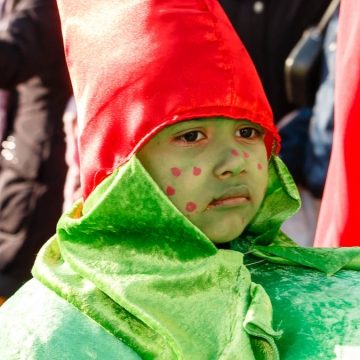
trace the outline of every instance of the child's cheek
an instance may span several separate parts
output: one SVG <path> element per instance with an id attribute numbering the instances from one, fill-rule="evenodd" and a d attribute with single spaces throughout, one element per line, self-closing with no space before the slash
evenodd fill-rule
<path id="1" fill-rule="evenodd" d="M 198 208 L 198 203 L 196 199 L 198 194 L 201 193 L 202 183 L 203 180 L 201 176 L 203 171 L 201 166 L 185 166 L 177 165 L 179 166 L 170 167 L 167 172 L 169 176 L 166 177 L 165 183 L 163 186 L 165 190 L 164 192 L 179 210 L 184 213 L 194 213 Z"/>
<path id="2" fill-rule="evenodd" d="M 200 167 L 198 167 L 194 166 L 193 169 L 193 175 L 195 176 L 199 176 L 201 174 L 202 170 Z"/>
<path id="3" fill-rule="evenodd" d="M 257 201 L 262 201 L 263 197 L 266 192 L 266 190 L 268 179 L 268 160 L 266 151 L 265 147 L 258 146 L 253 148 L 243 150 L 242 154 L 248 165 L 250 170 L 251 176 L 253 180 L 253 185 L 255 186 L 256 192 Z"/>
<path id="4" fill-rule="evenodd" d="M 190 212 L 194 212 L 197 208 L 197 207 L 196 203 L 190 201 L 190 202 L 187 203 L 185 208 L 187 212 L 192 213 Z"/>
<path id="5" fill-rule="evenodd" d="M 267 168 L 267 161 L 268 161 L 265 147 L 262 147 L 258 146 L 253 149 L 244 150 L 242 153 L 247 162 L 253 165 L 255 164 L 258 171 L 266 170 Z"/>
<path id="6" fill-rule="evenodd" d="M 267 158 L 265 159 L 260 159 L 258 158 L 256 162 L 253 165 L 253 172 L 256 185 L 259 190 L 258 191 L 259 200 L 263 201 L 262 200 L 266 192 L 267 185 L 268 179 L 268 169 Z"/>
<path id="7" fill-rule="evenodd" d="M 171 196 L 175 195 L 175 190 L 172 186 L 168 185 L 170 186 L 167 186 L 166 190 L 166 194 L 169 196 Z"/>

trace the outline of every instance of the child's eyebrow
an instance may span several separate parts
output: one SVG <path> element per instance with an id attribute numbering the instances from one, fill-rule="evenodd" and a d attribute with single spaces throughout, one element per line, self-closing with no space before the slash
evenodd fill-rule
<path id="1" fill-rule="evenodd" d="M 196 127 L 205 125 L 207 124 L 207 120 L 213 120 L 213 118 L 205 118 L 203 119 L 197 119 L 185 120 L 174 124 L 170 126 L 172 133 L 173 132 L 183 131 L 189 129 Z M 263 132 L 264 128 L 260 125 L 248 119 L 223 119 L 226 120 L 231 120 L 235 122 L 241 122 L 243 127 L 244 126 L 253 126 Z"/>
<path id="2" fill-rule="evenodd" d="M 198 123 L 200 123 L 204 121 L 206 121 L 206 119 L 202 120 L 196 119 L 192 120 L 189 120 L 181 122 L 179 122 L 173 125 L 171 125 L 171 129 L 177 130 L 179 127 L 180 129 L 182 128 L 184 129 L 198 126 Z"/>

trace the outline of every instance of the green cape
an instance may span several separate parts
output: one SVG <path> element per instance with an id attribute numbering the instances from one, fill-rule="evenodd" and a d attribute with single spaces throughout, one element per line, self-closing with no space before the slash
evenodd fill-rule
<path id="1" fill-rule="evenodd" d="M 359 250 L 355 248 L 347 249 L 306 249 L 299 247 L 279 231 L 282 222 L 299 208 L 300 202 L 295 186 L 281 161 L 275 157 L 270 161 L 268 189 L 260 211 L 241 237 L 230 243 L 231 250 L 219 250 L 173 206 L 135 158 L 102 182 L 82 207 L 80 202 L 60 220 L 57 233 L 43 248 L 37 259 L 33 272 L 36 279 L 54 292 L 49 291 L 34 279 L 1 310 L 0 323 L 9 324 L 30 295 L 36 303 L 27 317 L 28 328 L 39 338 L 47 338 L 40 349 L 31 343 L 26 351 L 34 353 L 33 359 L 49 359 L 41 354 L 53 351 L 62 343 L 69 344 L 86 341 L 92 344 L 97 335 L 98 349 L 113 348 L 114 339 L 118 342 L 117 351 L 118 357 L 113 357 L 110 352 L 105 357 L 97 350 L 92 349 L 93 358 L 135 359 L 137 354 L 144 359 L 275 359 L 279 357 L 274 341 L 277 340 L 281 359 L 331 359 L 337 354 L 337 359 L 351 359 L 346 354 L 357 352 L 360 347 L 360 307 L 359 272 L 339 269 L 347 266 L 353 268 L 358 266 Z M 78 332 L 70 332 L 65 321 L 55 335 L 51 327 L 37 326 L 38 322 L 51 324 L 57 316 L 76 321 Z M 14 330 L 11 338 L 0 333 L 0 349 L 13 347 L 20 343 L 24 349 L 24 336 L 14 336 Z M 73 346 L 74 359 L 87 358 L 82 348 Z M 284 330 L 284 334 L 273 330 L 271 305 L 263 287 L 270 296 L 274 307 L 274 329 Z M 96 333 L 89 330 L 87 323 L 91 318 L 99 328 Z M 1 350 L 3 359 L 18 359 Z M 37 297 L 43 293 L 47 306 Z M 251 282 L 248 268 L 253 280 L 263 286 Z M 43 318 L 49 312 L 54 315 Z M 280 263 L 298 266 L 284 266 Z"/>

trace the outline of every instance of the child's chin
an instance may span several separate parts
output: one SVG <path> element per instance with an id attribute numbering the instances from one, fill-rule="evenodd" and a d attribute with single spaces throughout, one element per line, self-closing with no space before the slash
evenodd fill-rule
<path id="1" fill-rule="evenodd" d="M 221 234 L 211 234 L 207 235 L 210 240 L 215 244 L 220 244 L 229 242 L 235 239 L 239 236 L 240 236 L 244 229 L 243 227 L 241 230 L 235 231 L 231 231 Z"/>

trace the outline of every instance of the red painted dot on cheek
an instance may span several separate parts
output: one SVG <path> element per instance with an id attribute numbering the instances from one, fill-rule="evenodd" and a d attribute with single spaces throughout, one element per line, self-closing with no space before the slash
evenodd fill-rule
<path id="1" fill-rule="evenodd" d="M 186 210 L 189 212 L 193 212 L 197 208 L 196 204 L 192 202 L 188 202 L 186 206 Z"/>
<path id="2" fill-rule="evenodd" d="M 171 196 L 175 194 L 175 189 L 170 186 L 168 186 L 166 190 L 167 195 Z"/>
<path id="3" fill-rule="evenodd" d="M 244 224 L 245 220 L 244 216 L 242 219 L 242 224 Z"/>
<path id="4" fill-rule="evenodd" d="M 239 154 L 237 150 L 233 149 L 231 152 L 234 156 L 238 156 Z"/>
<path id="5" fill-rule="evenodd" d="M 248 152 L 244 151 L 243 153 L 245 158 L 248 158 L 250 155 Z"/>
<path id="6" fill-rule="evenodd" d="M 171 171 L 174 176 L 179 176 L 181 173 L 180 169 L 179 169 L 175 167 L 170 169 L 172 170 Z"/>
<path id="7" fill-rule="evenodd" d="M 200 168 L 194 167 L 193 171 L 193 175 L 197 176 L 201 174 L 202 170 Z"/>
<path id="8" fill-rule="evenodd" d="M 258 164 L 257 167 L 259 170 L 262 170 L 263 166 L 260 164 Z"/>

